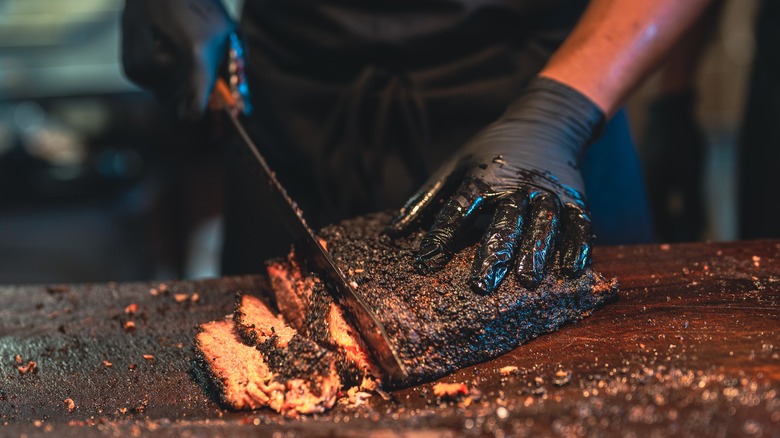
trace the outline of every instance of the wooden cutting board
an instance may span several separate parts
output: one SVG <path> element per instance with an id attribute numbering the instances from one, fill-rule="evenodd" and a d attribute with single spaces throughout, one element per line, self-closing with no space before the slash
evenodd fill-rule
<path id="1" fill-rule="evenodd" d="M 383 436 L 407 433 L 420 436 L 490 435 L 495 436 L 586 435 L 623 436 L 629 433 L 701 436 L 780 436 L 780 240 L 728 243 L 609 247 L 595 249 L 596 270 L 620 279 L 620 298 L 582 321 L 535 340 L 493 361 L 464 369 L 440 381 L 466 384 L 470 395 L 456 400 L 439 399 L 428 384 L 395 392 L 389 401 L 375 395 L 362 405 L 340 404 L 327 414 L 291 420 L 267 411 L 234 413 L 220 409 L 203 386 L 193 360 L 192 340 L 197 324 L 231 314 L 235 292 L 259 291 L 265 278 L 254 276 L 166 283 L 167 292 L 161 292 L 158 283 L 9 286 L 0 287 L 0 436 L 48 434 L 77 436 L 89 433 L 221 436 L 253 435 L 262 430 L 309 436 L 364 436 L 367 428 Z M 23 367 L 34 360 L 38 370 L 20 373 L 17 354 Z M 131 303 L 137 306 L 135 313 L 125 311 Z"/>

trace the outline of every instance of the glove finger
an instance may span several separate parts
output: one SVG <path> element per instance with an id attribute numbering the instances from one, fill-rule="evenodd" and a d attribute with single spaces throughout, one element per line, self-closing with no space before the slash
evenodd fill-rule
<path id="1" fill-rule="evenodd" d="M 122 64 L 125 75 L 133 82 L 144 88 L 153 88 L 159 86 L 169 72 L 173 56 L 168 43 L 160 39 L 151 27 L 129 23 L 123 24 L 122 41 Z"/>
<path id="2" fill-rule="evenodd" d="M 430 230 L 423 238 L 415 259 L 415 267 L 422 275 L 437 271 L 444 267 L 451 258 L 453 254 L 456 241 L 465 227 L 477 214 L 484 203 L 484 183 L 468 178 L 461 185 L 458 189 L 449 199 L 438 213 Z"/>
<path id="3" fill-rule="evenodd" d="M 570 278 L 577 278 L 591 263 L 592 235 L 592 225 L 589 215 L 581 209 L 572 205 L 565 205 L 563 215 L 563 222 L 562 226 L 563 232 L 560 241 L 559 261 L 561 270 L 564 275 Z"/>
<path id="4" fill-rule="evenodd" d="M 530 204 L 530 214 L 526 221 L 523 235 L 518 250 L 516 274 L 520 284 L 529 289 L 535 289 L 541 281 L 552 258 L 551 256 L 554 251 L 555 241 L 559 231 L 560 213 L 561 208 L 559 199 L 554 194 L 545 192 L 536 192 L 531 195 Z"/>
<path id="5" fill-rule="evenodd" d="M 514 258 L 523 225 L 523 212 L 526 208 L 528 203 L 528 194 L 523 192 L 517 192 L 499 202 L 491 223 L 488 227 L 474 258 L 469 280 L 470 286 L 475 293 L 488 294 L 497 289 L 505 276 Z"/>
<path id="6" fill-rule="evenodd" d="M 173 42 L 165 35 L 148 26 L 139 26 L 128 24 L 123 31 L 122 63 L 126 76 L 135 83 L 151 91 L 159 103 L 172 118 L 179 119 L 179 105 L 186 95 L 186 88 L 182 84 L 187 82 L 179 79 L 186 73 L 186 66 L 181 65 L 181 57 L 176 50 Z"/>
<path id="7" fill-rule="evenodd" d="M 385 229 L 386 233 L 392 236 L 401 236 L 409 233 L 421 217 L 430 207 L 446 193 L 454 180 L 454 174 L 455 166 L 453 161 L 444 166 L 428 179 L 421 189 L 409 198 L 401 209 L 391 220 Z"/>

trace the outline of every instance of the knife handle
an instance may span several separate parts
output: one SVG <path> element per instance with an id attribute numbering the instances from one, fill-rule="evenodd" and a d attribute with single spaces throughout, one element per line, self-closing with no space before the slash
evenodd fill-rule
<path id="1" fill-rule="evenodd" d="M 215 84 L 209 100 L 209 108 L 212 110 L 220 110 L 224 109 L 234 113 L 238 113 L 238 107 L 237 102 L 225 80 L 221 78 L 218 78 Z"/>
<path id="2" fill-rule="evenodd" d="M 249 115 L 252 111 L 247 81 L 245 74 L 244 50 L 240 40 L 234 31 L 229 38 L 229 50 L 228 50 L 226 71 L 227 79 L 218 76 L 211 94 L 209 97 L 209 109 L 214 110 L 225 110 L 236 117 L 240 114 Z"/>

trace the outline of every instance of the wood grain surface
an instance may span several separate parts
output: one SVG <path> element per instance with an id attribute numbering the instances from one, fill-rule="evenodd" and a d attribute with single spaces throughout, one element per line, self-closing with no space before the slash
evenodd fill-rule
<path id="1" fill-rule="evenodd" d="M 210 397 L 193 360 L 192 340 L 197 324 L 229 315 L 236 291 L 259 292 L 264 280 L 261 276 L 167 283 L 168 292 L 151 295 L 158 283 L 0 286 L 0 436 L 79 436 L 87 434 L 182 436 L 243 436 L 279 432 L 284 436 L 367 436 L 367 430 L 378 436 L 651 436 L 780 436 L 780 241 L 752 241 L 748 242 L 612 247 L 595 249 L 596 270 L 620 278 L 619 299 L 598 310 L 585 320 L 544 336 L 490 362 L 466 368 L 440 380 L 467 384 L 470 395 L 452 401 L 434 396 L 431 383 L 394 392 L 390 401 L 375 395 L 361 406 L 341 404 L 326 414 L 291 420 L 267 411 L 231 412 L 222 410 Z M 17 354 L 23 366 L 34 360 L 38 370 L 20 373 Z M 138 307 L 133 315 L 125 311 L 132 303 Z"/>

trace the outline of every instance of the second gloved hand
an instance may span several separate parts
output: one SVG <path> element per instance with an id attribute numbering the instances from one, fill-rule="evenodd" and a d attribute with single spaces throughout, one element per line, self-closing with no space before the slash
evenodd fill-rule
<path id="1" fill-rule="evenodd" d="M 126 0 L 122 18 L 122 60 L 125 73 L 130 80 L 152 91 L 159 102 L 175 119 L 193 121 L 201 117 L 205 111 L 210 93 L 216 80 L 218 69 L 226 53 L 229 35 L 236 27 L 220 0 Z"/>
<path id="2" fill-rule="evenodd" d="M 489 293 L 497 288 L 513 264 L 520 283 L 529 288 L 535 288 L 557 255 L 564 276 L 578 276 L 590 263 L 592 231 L 582 177 L 577 162 L 587 146 L 594 138 L 604 121 L 604 113 L 586 97 L 568 86 L 548 78 L 536 78 L 500 119 L 479 133 L 454 156 L 410 199 L 388 226 L 388 234 L 399 235 L 409 232 L 422 214 L 446 200 L 436 216 L 431 229 L 423 238 L 415 260 L 415 268 L 423 274 L 442 269 L 451 258 L 461 236 L 479 214 L 490 208 L 494 210 L 493 218 L 484 235 L 474 260 L 469 283 L 476 292 Z"/>

